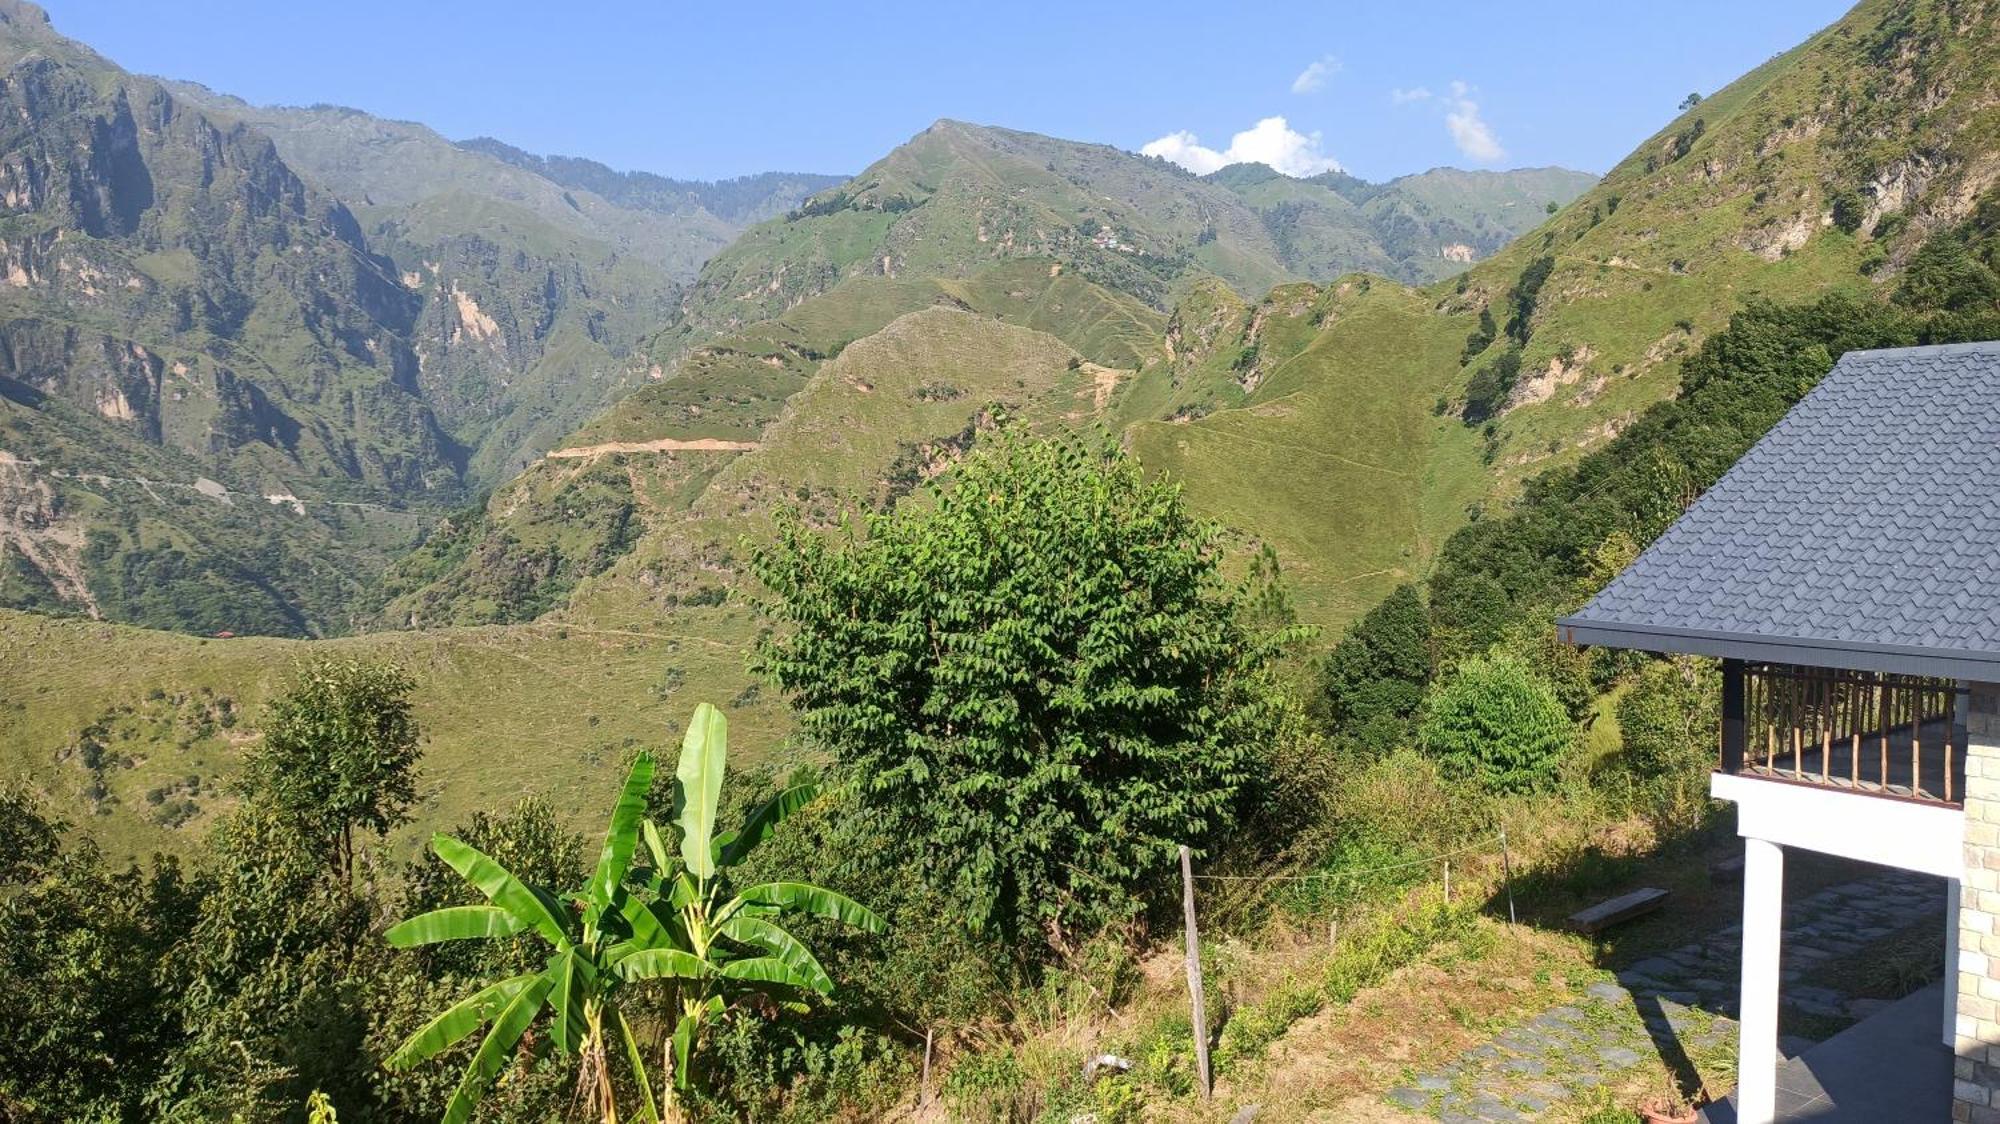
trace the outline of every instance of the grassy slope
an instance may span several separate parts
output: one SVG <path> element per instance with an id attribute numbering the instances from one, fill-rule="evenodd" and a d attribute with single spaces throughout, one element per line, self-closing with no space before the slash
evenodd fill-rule
<path id="1" fill-rule="evenodd" d="M 1750 73 L 1672 122 L 1556 216 L 1455 280 L 1407 291 L 1376 281 L 1358 307 L 1283 290 L 1251 309 L 1211 308 L 1212 339 L 1183 364 L 1166 407 L 1197 419 L 1181 426 L 1140 425 L 1133 442 L 1149 462 L 1183 473 L 1198 504 L 1223 521 L 1277 543 L 1308 620 L 1337 629 L 1403 577 L 1421 575 L 1433 550 L 1475 505 L 1503 504 L 1527 478 L 1596 446 L 1678 386 L 1680 359 L 1749 299 L 1803 300 L 1835 288 L 1876 291 L 1860 264 L 1878 255 L 1884 279 L 1929 228 L 1961 217 L 1976 188 L 2000 175 L 2000 113 L 1993 108 L 1993 35 L 1955 27 L 1938 5 L 1866 2 L 1835 26 Z M 1484 436 L 1447 416 L 1418 427 L 1419 413 L 1460 393 L 1472 372 L 1501 353 L 1505 337 L 1461 369 L 1458 350 L 1484 304 L 1504 326 L 1508 292 L 1531 261 L 1553 257 L 1526 347 L 1515 405 Z M 1898 177 L 1915 165 L 1928 177 L 1894 207 L 1875 207 L 1855 235 L 1829 225 L 1835 191 Z M 1300 349 L 1296 316 L 1275 315 L 1303 303 L 1327 315 L 1318 339 Z M 1876 212 L 1907 216 L 1875 243 Z M 1949 94 L 1918 114 L 1908 104 L 1939 88 Z M 1676 140 L 1702 130 L 1676 159 Z M 1326 488 L 1306 482 L 1324 471 Z"/>
<path id="2" fill-rule="evenodd" d="M 1162 319 L 1144 305 L 1040 260 L 1018 260 L 960 279 L 852 278 L 786 312 L 694 349 L 673 370 L 638 390 L 564 443 L 573 448 L 664 439 L 756 442 L 828 362 L 854 364 L 847 351 L 910 313 L 940 307 L 961 310 L 992 325 L 1022 328 L 1084 362 L 1131 371 L 1158 352 Z M 491 499 L 473 543 L 443 557 L 428 547 L 391 573 L 392 598 L 381 619 L 392 624 L 484 623 L 529 617 L 549 607 L 541 597 L 512 604 L 492 587 L 546 563 L 532 555 L 554 551 L 561 557 L 556 604 L 583 578 L 601 572 L 611 553 L 598 530 L 605 522 L 607 470 L 601 460 L 553 459 L 537 463 Z M 719 567 L 740 530 L 703 536 L 704 551 L 690 549 L 680 516 L 735 453 L 727 451 L 670 451 L 618 459 L 614 469 L 655 534 L 675 539 L 682 556 Z M 936 342 L 953 360 L 932 362 L 930 378 L 969 397 L 948 427 L 938 430 L 924 410 L 870 417 L 855 439 L 894 446 L 950 437 L 992 396 L 986 355 L 945 338 Z M 893 377 L 900 352 L 862 349 L 876 369 L 865 378 Z M 667 592 L 688 595 L 704 585 L 670 581 Z M 870 471 L 886 471 L 890 458 L 868 461 Z"/>
<path id="3" fill-rule="evenodd" d="M 582 584 L 568 611 L 571 618 L 626 623 L 657 620 L 706 590 L 726 588 L 754 594 L 755 586 L 743 572 L 744 554 L 769 528 L 769 516 L 781 503 L 796 506 L 808 519 L 828 525 L 842 513 L 873 508 L 889 499 L 892 477 L 903 491 L 957 457 L 968 428 L 980 425 L 993 405 L 1031 425 L 1074 424 L 1095 411 L 1099 393 L 1130 373 L 1092 363 L 1054 336 L 959 308 L 933 307 L 909 313 L 844 349 L 838 358 L 824 364 L 767 428 L 757 449 L 735 455 L 708 479 L 684 514 L 657 521 L 635 549 L 605 573 Z M 622 459 L 636 474 L 656 471 L 645 454 Z"/>
<path id="4" fill-rule="evenodd" d="M 0 610 L 0 775 L 25 778 L 116 853 L 185 849 L 215 811 L 230 804 L 221 786 L 237 773 L 244 735 L 253 729 L 262 703 L 301 657 L 323 651 L 398 661 L 417 677 L 416 712 L 428 736 L 417 821 L 393 842 L 398 853 L 410 853 L 427 830 L 460 821 L 475 810 L 504 808 L 528 794 L 547 796 L 582 826 L 599 813 L 608 783 L 637 745 L 669 750 L 696 701 L 729 702 L 735 763 L 741 767 L 779 755 L 789 722 L 771 699 L 739 698 L 752 625 L 740 607 L 684 610 L 647 630 L 621 631 L 551 624 L 414 633 L 381 633 L 332 641 L 210 640 L 85 621 L 63 621 Z M 201 736 L 181 726 L 163 733 L 174 696 L 204 692 L 230 699 L 246 717 L 239 726 Z M 111 738 L 103 777 L 113 799 L 97 813 L 83 792 L 91 777 L 73 751 L 80 731 L 110 714 L 113 730 L 138 725 L 137 736 Z M 178 829 L 162 826 L 144 794 L 191 774 L 203 777 L 202 813 Z"/>
<path id="5" fill-rule="evenodd" d="M 1481 494 L 1484 484 L 1473 437 L 1452 419 L 1434 416 L 1430 404 L 1450 387 L 1462 330 L 1456 319 L 1431 316 L 1424 295 L 1392 284 L 1351 282 L 1313 297 L 1327 324 L 1301 348 L 1277 359 L 1247 402 L 1189 423 L 1146 422 L 1131 430 L 1132 446 L 1147 466 L 1179 476 L 1194 504 L 1272 543 L 1292 577 L 1302 618 L 1331 628 L 1358 614 L 1399 582 L 1422 574 L 1432 551 L 1461 518 L 1465 503 Z M 1283 333 L 1266 319 L 1269 335 Z"/>
<path id="6" fill-rule="evenodd" d="M 400 662 L 418 676 L 418 716 L 428 733 L 426 780 L 432 791 L 395 847 L 408 850 L 425 830 L 538 793 L 584 819 L 595 812 L 602 787 L 635 745 L 668 746 L 695 701 L 725 703 L 738 732 L 737 764 L 797 756 L 781 743 L 790 727 L 780 702 L 753 689 L 745 667 L 757 623 L 741 598 L 710 605 L 704 595 L 742 586 L 740 540 L 778 500 L 806 496 L 806 510 L 825 516 L 850 501 L 865 504 L 897 459 L 928 442 L 948 442 L 990 403 L 1001 403 L 1031 423 L 1073 419 L 1095 408 L 1099 379 L 1118 377 L 1045 333 L 949 306 L 908 313 L 821 366 L 769 428 L 776 440 L 752 453 L 629 454 L 552 465 L 552 473 L 607 472 L 627 477 L 654 531 L 607 575 L 584 584 L 575 608 L 533 625 L 381 633 L 314 644 L 265 639 L 207 640 L 100 624 L 0 612 L 0 772 L 25 777 L 121 854 L 185 846 L 219 807 L 262 703 L 297 659 L 322 650 Z M 209 697 L 229 699 L 245 720 L 233 729 L 191 736 L 153 691 Z M 102 778 L 112 797 L 99 814 L 84 792 L 93 778 L 74 752 L 80 731 L 105 718 L 113 730 Z M 176 828 L 163 825 L 146 793 L 199 775 L 199 815 Z"/>

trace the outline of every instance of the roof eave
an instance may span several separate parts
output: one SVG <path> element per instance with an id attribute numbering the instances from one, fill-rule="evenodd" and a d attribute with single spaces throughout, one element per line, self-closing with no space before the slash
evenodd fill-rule
<path id="1" fill-rule="evenodd" d="M 1954 652 L 1908 646 L 1714 632 L 1634 624 L 1611 623 L 1573 616 L 1557 620 L 1558 638 L 1573 645 L 1605 647 L 1775 663 L 2000 683 L 2000 653 Z"/>

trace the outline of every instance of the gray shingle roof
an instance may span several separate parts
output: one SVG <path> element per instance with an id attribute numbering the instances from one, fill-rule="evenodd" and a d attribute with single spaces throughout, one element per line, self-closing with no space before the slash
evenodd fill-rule
<path id="1" fill-rule="evenodd" d="M 2000 680 L 2000 342 L 1849 352 L 1830 374 L 1665 533 L 1577 614 L 1557 622 L 1561 634 L 1572 642 L 1824 666 Z"/>

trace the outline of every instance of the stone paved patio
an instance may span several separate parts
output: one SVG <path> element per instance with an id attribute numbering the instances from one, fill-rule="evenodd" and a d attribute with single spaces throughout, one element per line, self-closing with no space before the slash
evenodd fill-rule
<path id="1" fill-rule="evenodd" d="M 1740 961 L 1740 927 L 1732 926 L 1707 938 L 1636 962 L 1610 978 L 1591 984 L 1579 1000 L 1546 1010 L 1504 1031 L 1440 1069 L 1420 1076 L 1387 1094 L 1391 1103 L 1453 1123 L 1529 1121 L 1597 1086 L 1611 1083 L 1651 1059 L 1662 1059 L 1676 1072 L 1691 1073 L 1690 1057 L 1734 1049 L 1736 996 Z M 1930 917 L 1942 928 L 1944 894 L 1942 881 L 1896 870 L 1836 886 L 1788 903 L 1784 930 L 1781 1002 L 1797 1012 L 1843 1022 L 1858 1020 L 1888 1005 L 1882 1000 L 1853 997 L 1835 989 L 1798 983 L 1816 965 L 1854 952 Z M 1793 1057 L 1814 1043 L 1798 1038 L 1780 1042 L 1786 1056 Z"/>

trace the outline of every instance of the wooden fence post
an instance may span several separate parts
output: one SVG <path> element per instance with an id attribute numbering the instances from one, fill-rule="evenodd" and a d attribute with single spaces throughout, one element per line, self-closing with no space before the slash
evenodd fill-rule
<path id="1" fill-rule="evenodd" d="M 1191 1022 L 1195 1044 L 1198 1080 L 1203 1099 L 1211 1096 L 1210 1058 L 1205 1015 L 1202 973 L 1200 961 L 1190 849 L 1185 845 L 1180 845 L 1179 852 L 1183 883 L 1187 972 L 1191 1001 Z"/>
<path id="2" fill-rule="evenodd" d="M 930 1090 L 933 1054 L 933 1027 L 925 1026 L 925 1043 L 919 1102 L 920 1106 L 928 1105 L 930 1098 Z"/>
<path id="3" fill-rule="evenodd" d="M 1511 887 L 1511 865 L 1506 832 L 1503 825 L 1499 833 L 1499 839 L 1503 861 L 1503 882 L 1508 904 L 1510 924 L 1517 924 L 1515 905 Z"/>

